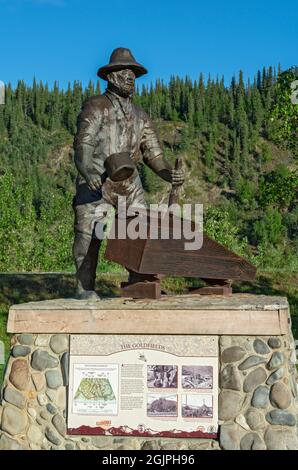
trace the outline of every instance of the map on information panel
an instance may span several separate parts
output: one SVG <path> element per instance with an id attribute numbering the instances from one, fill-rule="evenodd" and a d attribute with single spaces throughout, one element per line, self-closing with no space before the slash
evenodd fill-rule
<path id="1" fill-rule="evenodd" d="M 99 400 L 107 401 L 111 401 L 115 400 L 115 396 L 110 383 L 108 379 L 102 378 L 96 379 L 98 378 L 84 378 L 81 382 L 77 391 L 75 395 L 74 400 L 78 401 L 82 400 L 91 401 L 101 401 Z"/>
<path id="2" fill-rule="evenodd" d="M 94 364 L 93 367 L 86 369 L 83 364 L 76 365 L 76 369 L 78 380 L 76 385 L 73 403 L 73 408 L 74 412 L 81 413 L 96 412 L 100 414 L 108 412 L 112 414 L 117 414 L 117 403 L 116 398 L 118 383 L 118 365 L 105 365 L 103 364 L 99 366 Z"/>

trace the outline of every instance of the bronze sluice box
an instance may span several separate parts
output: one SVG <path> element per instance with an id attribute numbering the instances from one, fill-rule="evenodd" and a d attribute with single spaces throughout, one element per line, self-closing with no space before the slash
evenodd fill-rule
<path id="1" fill-rule="evenodd" d="M 121 293 L 127 297 L 140 298 L 160 298 L 161 292 L 160 279 L 165 276 L 198 278 L 204 280 L 208 286 L 193 290 L 193 292 L 206 295 L 210 294 L 231 295 L 232 291 L 231 285 L 233 281 L 245 281 L 254 280 L 256 273 L 256 269 L 251 263 L 224 247 L 204 233 L 202 246 L 198 249 L 185 249 L 185 243 L 191 243 L 192 239 L 185 239 L 182 230 L 180 239 L 173 239 L 174 223 L 178 221 L 177 216 L 171 213 L 169 215 L 169 236 L 166 240 L 159 237 L 150 238 L 150 219 L 148 210 L 146 218 L 139 219 L 140 223 L 146 224 L 144 230 L 139 229 L 139 233 L 146 233 L 147 237 L 133 239 L 118 237 L 119 229 L 119 219 L 115 217 L 112 231 L 115 237 L 108 237 L 105 258 L 123 265 L 129 272 L 128 282 L 121 284 Z M 189 222 L 192 234 L 200 228 L 193 222 Z M 159 234 L 163 216 L 159 213 L 157 217 Z M 135 217 L 129 217 L 121 222 L 126 224 L 126 228 Z"/>

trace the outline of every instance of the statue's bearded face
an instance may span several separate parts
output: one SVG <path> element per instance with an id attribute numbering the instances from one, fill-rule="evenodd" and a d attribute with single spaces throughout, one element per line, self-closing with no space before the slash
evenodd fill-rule
<path id="1" fill-rule="evenodd" d="M 129 69 L 121 69 L 123 70 L 111 72 L 107 75 L 109 88 L 111 89 L 121 96 L 128 97 L 132 95 L 135 89 L 135 79 L 136 77 L 133 71 Z"/>

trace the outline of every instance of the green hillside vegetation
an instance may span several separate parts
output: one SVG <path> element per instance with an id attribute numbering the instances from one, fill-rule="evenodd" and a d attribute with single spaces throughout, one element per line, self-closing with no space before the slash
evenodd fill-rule
<path id="1" fill-rule="evenodd" d="M 291 84 L 298 76 L 297 67 L 283 73 L 269 68 L 257 73 L 253 82 L 244 83 L 242 71 L 227 87 L 223 79 L 204 79 L 202 74 L 197 81 L 172 77 L 168 84 L 158 81 L 153 85 L 138 90 L 134 97 L 135 102 L 144 108 L 153 120 L 167 159 L 173 163 L 178 155 L 183 157 L 186 179 L 181 196 L 181 202 L 204 203 L 205 229 L 210 236 L 258 266 L 259 275 L 256 282 L 236 286 L 236 291 L 288 295 L 294 322 L 294 330 L 297 336 L 298 300 L 297 276 L 298 266 L 297 148 L 298 106 L 290 103 Z M 20 81 L 14 90 L 9 84 L 6 88 L 6 104 L 0 108 L 0 272 L 75 272 L 72 258 L 73 222 L 72 202 L 76 172 L 73 161 L 72 146 L 77 116 L 85 99 L 100 92 L 99 85 L 89 84 L 85 90 L 78 81 L 64 90 L 59 89 L 56 83 L 52 90 L 45 84 L 34 81 L 31 87 Z M 1 276 L 0 295 L 0 336 L 9 344 L 4 332 L 8 307 L 12 303 L 71 294 L 74 284 L 73 274 L 69 283 L 55 281 L 47 287 L 26 277 L 20 284 L 19 276 Z M 157 178 L 150 169 L 141 164 L 139 169 L 149 202 L 168 202 L 169 185 Z M 162 286 L 169 292 L 182 292 L 196 280 L 165 279 Z M 99 272 L 114 273 L 116 285 L 124 274 L 122 268 L 101 258 Z M 115 291 L 112 282 L 97 286 L 107 294 Z"/>
<path id="2" fill-rule="evenodd" d="M 226 87 L 223 80 L 204 80 L 202 75 L 195 81 L 173 77 L 167 85 L 159 81 L 148 88 L 144 87 L 135 94 L 135 102 L 144 108 L 154 121 L 167 158 L 173 163 L 177 155 L 183 156 L 186 172 L 186 180 L 180 202 L 204 203 L 205 211 L 205 229 L 213 237 L 238 253 L 245 256 L 262 269 L 277 271 L 297 271 L 297 226 L 298 222 L 297 193 L 297 149 L 292 145 L 297 127 L 290 131 L 287 120 L 288 139 L 283 138 L 284 109 L 296 106 L 285 104 L 285 86 L 289 84 L 282 73 L 277 75 L 271 67 L 258 73 L 253 83 L 244 83 L 242 72 Z M 77 81 L 66 90 L 59 90 L 57 83 L 51 91 L 47 85 L 34 81 L 31 88 L 20 81 L 14 91 L 9 84 L 6 90 L 6 104 L 0 107 L 0 213 L 1 217 L 0 236 L 0 271 L 74 271 L 71 250 L 73 231 L 73 217 L 71 205 L 74 192 L 75 168 L 73 163 L 72 142 L 76 127 L 76 118 L 85 99 L 100 92 L 98 83 L 95 89 L 91 82 L 84 91 Z M 169 185 L 160 180 L 146 167 L 141 165 L 140 172 L 149 202 L 167 201 Z M 103 260 L 99 270 L 108 271 L 115 268 Z M 288 112 L 288 121 L 294 117 Z"/>

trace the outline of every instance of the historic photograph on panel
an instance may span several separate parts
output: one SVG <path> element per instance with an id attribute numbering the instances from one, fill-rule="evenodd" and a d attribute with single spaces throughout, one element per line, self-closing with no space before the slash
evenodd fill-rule
<path id="1" fill-rule="evenodd" d="M 178 367 L 175 365 L 147 365 L 147 384 L 148 388 L 177 388 L 178 384 Z"/>
<path id="2" fill-rule="evenodd" d="M 187 418 L 213 418 L 213 402 L 212 395 L 206 394 L 186 394 L 182 396 L 182 417 Z"/>
<path id="3" fill-rule="evenodd" d="M 213 389 L 213 366 L 182 366 L 182 387 L 186 389 Z"/>
<path id="4" fill-rule="evenodd" d="M 151 417 L 160 416 L 171 417 L 177 417 L 178 413 L 178 396 L 175 394 L 147 394 L 147 415 Z"/>

